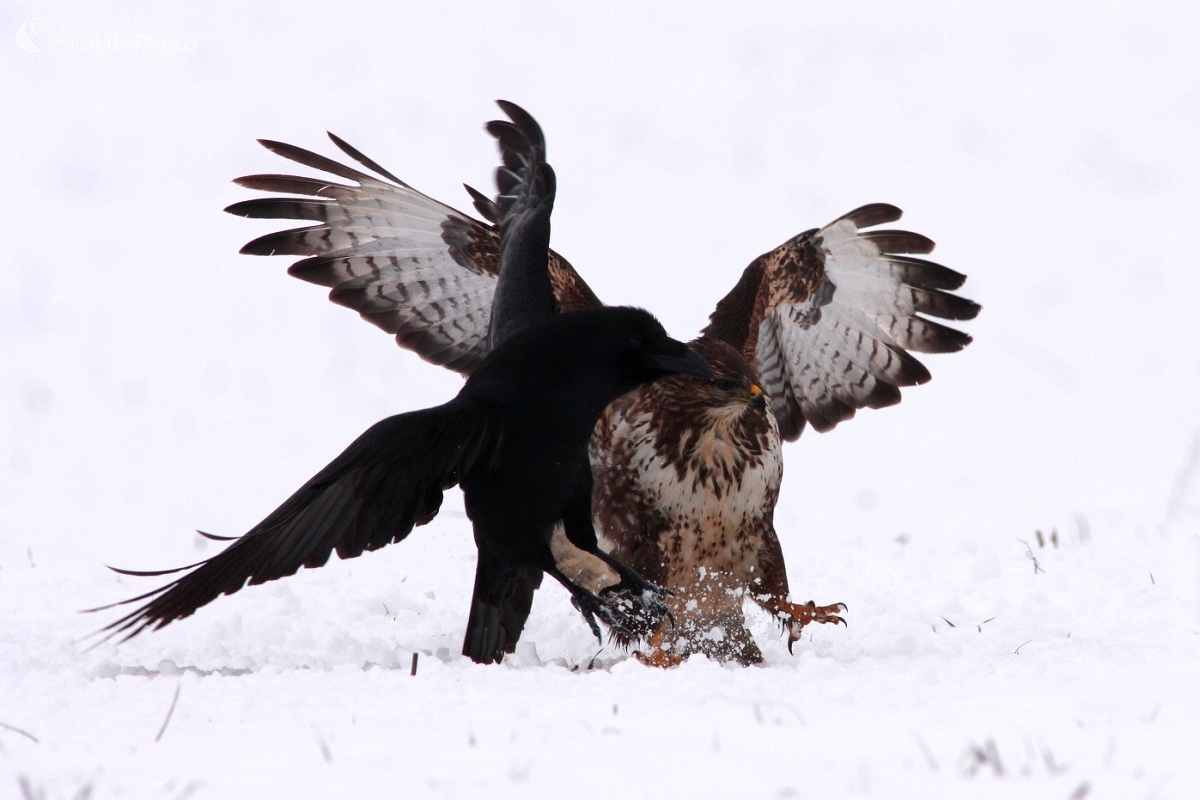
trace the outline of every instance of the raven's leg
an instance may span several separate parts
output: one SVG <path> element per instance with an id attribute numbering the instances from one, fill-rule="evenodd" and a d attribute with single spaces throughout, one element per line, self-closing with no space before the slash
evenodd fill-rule
<path id="1" fill-rule="evenodd" d="M 565 534 L 569 541 L 581 549 L 599 558 L 620 576 L 620 582 L 601 591 L 600 597 L 611 603 L 639 607 L 637 626 L 639 634 L 633 638 L 644 638 L 663 617 L 674 621 L 664 601 L 671 593 L 666 589 L 641 577 L 637 572 L 599 548 L 593 522 L 591 503 L 593 485 L 590 465 L 584 465 L 575 493 L 564 509 L 562 521 Z"/>

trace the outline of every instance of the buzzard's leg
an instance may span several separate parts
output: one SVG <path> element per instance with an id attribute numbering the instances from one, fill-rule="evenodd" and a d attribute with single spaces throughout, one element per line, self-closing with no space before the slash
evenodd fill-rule
<path id="1" fill-rule="evenodd" d="M 656 630 L 650 638 L 649 642 L 650 648 L 648 652 L 638 651 L 634 652 L 635 657 L 642 663 L 648 666 L 667 668 L 677 666 L 687 660 L 687 655 L 673 652 L 663 647 L 663 636 L 661 630 Z"/>
<path id="2" fill-rule="evenodd" d="M 817 607 L 813 601 L 803 604 L 792 603 L 787 599 L 790 594 L 782 550 L 772 527 L 765 543 L 766 547 L 759 560 L 760 576 L 749 586 L 749 595 L 759 605 L 778 619 L 789 636 L 788 649 L 791 654 L 793 643 L 799 640 L 803 627 L 811 622 L 847 624 L 840 614 L 847 610 L 843 603 Z"/>

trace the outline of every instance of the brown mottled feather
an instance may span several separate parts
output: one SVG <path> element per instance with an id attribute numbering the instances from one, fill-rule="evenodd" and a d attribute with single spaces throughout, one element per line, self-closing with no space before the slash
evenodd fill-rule
<path id="1" fill-rule="evenodd" d="M 318 224 L 270 233 L 248 242 L 241 251 L 251 255 L 305 255 L 288 270 L 293 276 L 331 289 L 330 300 L 358 311 L 367 321 L 396 336 L 397 342 L 430 361 L 467 374 L 482 360 L 498 270 L 499 235 L 494 224 L 478 221 L 415 190 L 344 141 L 330 134 L 335 144 L 357 162 L 383 176 L 386 181 L 302 148 L 268 140 L 260 140 L 267 149 L 295 162 L 355 183 L 351 185 L 308 177 L 268 174 L 238 178 L 237 184 L 256 190 L 296 194 L 308 197 L 270 197 L 239 202 L 227 207 L 227 212 L 251 218 L 307 220 Z M 552 284 L 560 310 L 599 307 L 600 301 L 565 259 L 552 251 L 549 263 Z M 496 214 L 496 208 L 475 200 L 487 216 Z"/>
<path id="2" fill-rule="evenodd" d="M 785 441 L 797 439 L 806 423 L 823 432 L 852 417 L 859 407 L 878 408 L 900 402 L 900 388 L 929 381 L 929 371 L 907 352 L 954 352 L 968 345 L 971 336 L 920 315 L 963 321 L 975 317 L 980 306 L 949 292 L 961 285 L 965 277 L 945 267 L 910 256 L 931 252 L 935 243 L 920 234 L 895 230 L 862 231 L 863 227 L 898 220 L 901 210 L 888 204 L 872 204 L 848 213 L 823 228 L 806 231 L 751 262 L 736 285 L 718 304 L 704 332 L 736 347 L 759 368 Z"/>

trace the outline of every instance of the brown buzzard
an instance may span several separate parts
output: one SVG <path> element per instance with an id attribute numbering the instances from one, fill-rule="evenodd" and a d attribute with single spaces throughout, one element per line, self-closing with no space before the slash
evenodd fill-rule
<path id="1" fill-rule="evenodd" d="M 781 440 L 796 440 L 806 424 L 827 432 L 863 407 L 879 408 L 900 402 L 900 388 L 929 381 L 929 371 L 908 352 L 957 352 L 971 341 L 970 336 L 931 319 L 967 320 L 979 313 L 978 304 L 954 294 L 966 276 L 922 258 L 935 244 L 921 234 L 875 228 L 901 218 L 898 207 L 873 203 L 850 212 L 821 228 L 803 232 L 751 262 L 731 291 L 720 301 L 694 347 L 711 363 L 715 383 L 673 377 L 627 395 L 609 407 L 592 437 L 593 511 L 603 547 L 648 579 L 676 593 L 669 601 L 676 622 L 649 632 L 648 663 L 672 664 L 698 651 L 720 660 L 754 663 L 763 659 L 745 626 L 741 605 L 746 596 L 776 616 L 792 644 L 808 622 L 840 622 L 840 605 L 794 604 L 772 518 L 782 475 Z M 499 204 L 467 186 L 482 221 L 422 194 L 331 133 L 333 144 L 376 176 L 292 145 L 260 139 L 265 147 L 287 159 L 347 181 L 274 174 L 239 178 L 245 188 L 290 195 L 237 202 L 226 210 L 245 217 L 305 220 L 315 224 L 261 236 L 242 248 L 249 255 L 304 255 L 288 271 L 299 278 L 331 288 L 330 300 L 353 309 L 427 360 L 469 375 L 486 353 L 489 322 L 499 267 Z M 565 258 L 550 250 L 547 267 L 559 311 L 599 306 L 601 302 Z M 601 586 L 616 581 L 598 560 L 572 552 L 559 536 L 557 555 L 565 570 Z M 488 124 L 503 149 L 514 128 L 540 143 L 542 134 L 531 117 L 512 104 L 500 103 L 513 120 Z M 512 171 L 499 170 L 502 194 Z"/>

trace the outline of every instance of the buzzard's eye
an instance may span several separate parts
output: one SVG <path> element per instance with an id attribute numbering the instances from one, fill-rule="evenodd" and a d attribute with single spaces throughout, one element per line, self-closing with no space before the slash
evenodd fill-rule
<path id="1" fill-rule="evenodd" d="M 719 379 L 714 381 L 714 385 L 719 391 L 726 392 L 732 391 L 738 388 L 738 382 L 733 380 L 725 379 Z"/>

